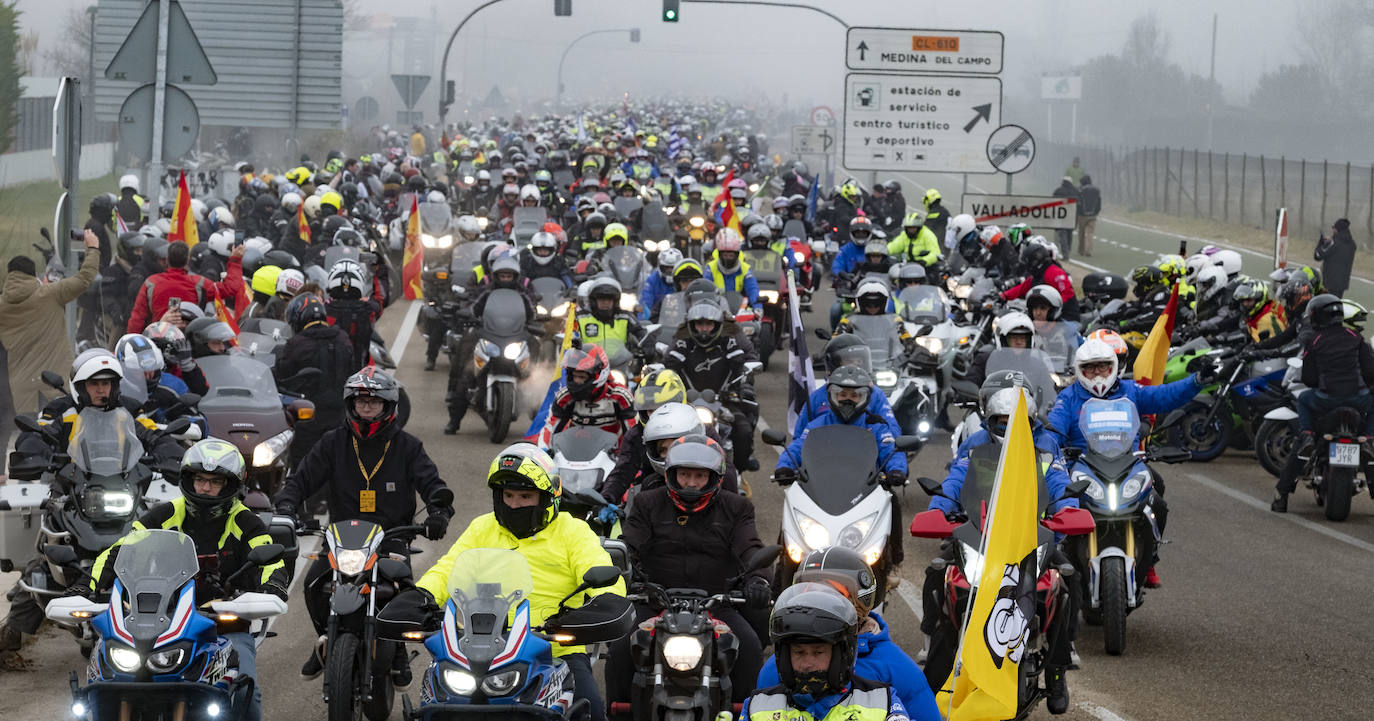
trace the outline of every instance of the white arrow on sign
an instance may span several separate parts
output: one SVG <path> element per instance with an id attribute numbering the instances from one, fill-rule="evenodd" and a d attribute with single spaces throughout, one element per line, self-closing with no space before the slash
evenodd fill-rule
<path id="1" fill-rule="evenodd" d="M 992 128 L 1001 124 L 1001 79 L 988 76 L 940 76 L 936 75 L 851 73 L 846 78 L 846 99 L 842 141 L 843 165 L 850 170 L 995 173 L 986 153 L 986 142 Z"/>
<path id="2" fill-rule="evenodd" d="M 1003 69 L 1003 33 L 992 31 L 884 28 L 876 27 L 849 27 L 846 38 L 846 64 L 849 69 L 910 72 L 933 72 L 947 74 L 997 74 Z"/>

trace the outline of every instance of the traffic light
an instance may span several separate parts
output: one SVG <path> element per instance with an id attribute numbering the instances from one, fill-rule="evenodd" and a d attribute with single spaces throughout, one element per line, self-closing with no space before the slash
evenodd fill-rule
<path id="1" fill-rule="evenodd" d="M 554 0 L 554 5 L 555 17 L 572 16 L 572 0 Z"/>
<path id="2" fill-rule="evenodd" d="M 679 18 L 679 12 L 680 0 L 663 0 L 662 19 L 665 22 L 678 22 Z"/>

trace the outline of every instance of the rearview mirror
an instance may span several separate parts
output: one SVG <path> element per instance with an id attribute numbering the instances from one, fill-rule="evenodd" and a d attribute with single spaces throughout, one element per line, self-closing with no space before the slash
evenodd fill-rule
<path id="1" fill-rule="evenodd" d="M 777 429 L 770 428 L 762 432 L 761 437 L 765 444 L 776 446 L 786 446 L 786 433 Z"/>
<path id="2" fill-rule="evenodd" d="M 933 478 L 921 476 L 917 478 L 917 483 L 928 495 L 933 496 L 941 495 L 942 489 L 942 484 Z"/>
<path id="3" fill-rule="evenodd" d="M 64 383 L 62 377 L 56 373 L 50 370 L 45 370 L 41 372 L 40 377 L 43 383 L 51 387 L 60 391 L 65 391 Z"/>
<path id="4" fill-rule="evenodd" d="M 763 366 L 762 362 L 756 361 L 748 361 L 743 364 L 747 375 L 752 375 L 762 370 Z"/>
<path id="5" fill-rule="evenodd" d="M 1066 488 L 1063 495 L 1067 498 L 1078 498 L 1091 487 L 1091 482 L 1081 478 L 1070 483 Z"/>
<path id="6" fill-rule="evenodd" d="M 621 573 L 620 569 L 614 566 L 597 566 L 589 569 L 584 573 L 582 583 L 588 588 L 604 588 L 612 585 L 621 578 Z"/>
<path id="7" fill-rule="evenodd" d="M 830 340 L 830 336 L 826 334 L 824 330 L 820 328 L 816 328 L 814 331 L 816 335 L 819 339 L 827 341 Z"/>
<path id="8" fill-rule="evenodd" d="M 165 428 L 165 432 L 169 435 L 177 435 L 186 431 L 191 425 L 191 420 L 184 416 L 170 421 Z"/>
<path id="9" fill-rule="evenodd" d="M 919 436 L 913 435 L 903 435 L 896 438 L 894 444 L 896 449 L 901 451 L 908 452 L 916 451 L 921 448 L 922 442 Z"/>
<path id="10" fill-rule="evenodd" d="M 281 544 L 270 543 L 257 546 L 251 549 L 247 554 L 246 559 L 249 563 L 260 566 L 269 565 L 279 561 L 285 556 L 285 547 Z"/>
<path id="11" fill-rule="evenodd" d="M 177 399 L 178 403 L 188 408 L 192 408 L 196 406 L 203 397 L 199 394 L 187 392 L 179 395 Z"/>
<path id="12" fill-rule="evenodd" d="M 23 431 L 35 433 L 44 433 L 44 427 L 40 425 L 34 417 L 25 415 L 20 415 L 15 418 L 15 423 L 18 428 Z"/>
<path id="13" fill-rule="evenodd" d="M 762 547 L 758 549 L 751 554 L 744 565 L 744 572 L 748 573 L 768 567 L 779 557 L 784 547 L 776 544 Z"/>
<path id="14" fill-rule="evenodd" d="M 59 544 L 45 544 L 43 547 L 43 554 L 50 562 L 60 566 L 72 565 L 78 563 L 78 558 L 75 548 L 69 545 Z"/>

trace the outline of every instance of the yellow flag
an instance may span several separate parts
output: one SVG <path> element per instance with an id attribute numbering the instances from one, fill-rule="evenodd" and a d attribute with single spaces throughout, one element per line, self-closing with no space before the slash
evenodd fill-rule
<path id="1" fill-rule="evenodd" d="M 1163 383 L 1174 320 L 1176 316 L 1179 293 L 1179 287 L 1176 282 L 1165 309 L 1157 319 L 1151 331 L 1137 356 L 1133 369 L 1133 381 L 1139 385 L 1157 385 Z"/>
<path id="2" fill-rule="evenodd" d="M 567 302 L 567 313 L 564 330 L 562 343 L 557 361 L 559 365 L 559 368 L 555 379 L 561 377 L 563 372 L 562 366 L 563 356 L 566 351 L 572 347 L 573 341 L 577 332 L 576 307 L 572 300 Z"/>
<path id="3" fill-rule="evenodd" d="M 985 525 L 982 572 L 952 677 L 949 721 L 989 721 L 1014 718 L 1017 711 L 1019 672 L 1035 611 L 1038 481 L 1037 460 L 1023 392 L 1011 421 L 999 465 Z"/>

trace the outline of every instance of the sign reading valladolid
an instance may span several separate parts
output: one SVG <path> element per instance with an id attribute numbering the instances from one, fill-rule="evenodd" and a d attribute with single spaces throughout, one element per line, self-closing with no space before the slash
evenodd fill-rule
<path id="1" fill-rule="evenodd" d="M 843 165 L 850 170 L 992 173 L 996 171 L 987 157 L 986 142 L 991 130 L 1001 124 L 1001 79 L 987 76 L 942 76 L 936 75 L 851 73 L 846 76 L 846 97 L 844 122 Z"/>
<path id="2" fill-rule="evenodd" d="M 979 224 L 996 224 L 1004 227 L 1017 223 L 1028 223 L 1036 233 L 1043 229 L 1074 229 L 1076 222 L 1076 199 L 1046 196 L 964 194 L 963 211 L 972 215 Z"/>
<path id="3" fill-rule="evenodd" d="M 867 70 L 956 74 L 997 74 L 1002 70 L 1004 39 L 1002 33 L 993 31 L 916 29 L 864 27 L 849 27 L 846 39 L 846 66 L 852 70 Z"/>

